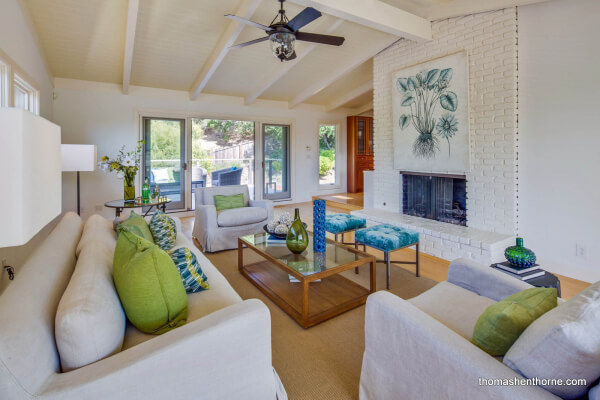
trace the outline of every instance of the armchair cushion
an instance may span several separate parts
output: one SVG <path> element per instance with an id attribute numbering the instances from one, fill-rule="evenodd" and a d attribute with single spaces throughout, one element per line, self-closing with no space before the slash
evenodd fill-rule
<path id="1" fill-rule="evenodd" d="M 530 324 L 542 315 L 557 306 L 557 290 L 553 288 L 530 288 L 510 296 L 505 299 L 490 306 L 481 314 L 474 328 L 472 343 L 493 356 L 504 356 L 512 345 Z"/>
<path id="2" fill-rule="evenodd" d="M 267 220 L 268 215 L 267 210 L 261 207 L 244 207 L 242 208 L 237 208 L 225 210 L 218 213 L 217 218 L 217 224 L 222 227 L 231 227 L 252 224 Z"/>
<path id="3" fill-rule="evenodd" d="M 493 300 L 457 286 L 446 281 L 443 281 L 427 291 L 407 301 L 437 320 L 463 337 L 470 340 L 476 323 L 478 318 L 484 311 L 488 307 L 495 303 Z"/>
<path id="4" fill-rule="evenodd" d="M 243 195 L 242 192 L 238 194 L 228 195 L 215 195 L 214 198 L 215 207 L 217 211 L 221 211 L 229 209 L 240 208 L 245 206 Z"/>
<path id="5" fill-rule="evenodd" d="M 529 378 L 537 377 L 542 378 L 553 378 L 566 380 L 576 378 L 586 379 L 588 385 L 574 386 L 543 386 L 549 391 L 565 399 L 571 399 L 578 398 L 586 393 L 588 387 L 592 385 L 600 376 L 600 308 L 600 282 L 596 282 L 571 299 L 543 315 L 531 324 L 522 334 L 509 350 L 504 359 L 504 363 L 514 370 Z"/>

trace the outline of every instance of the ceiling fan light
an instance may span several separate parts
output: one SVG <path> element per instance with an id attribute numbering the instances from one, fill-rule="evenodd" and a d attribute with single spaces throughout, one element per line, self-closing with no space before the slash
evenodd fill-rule
<path id="1" fill-rule="evenodd" d="M 275 32 L 269 36 L 271 47 L 274 56 L 283 61 L 290 58 L 294 52 L 295 44 L 296 39 L 294 33 L 282 32 Z"/>

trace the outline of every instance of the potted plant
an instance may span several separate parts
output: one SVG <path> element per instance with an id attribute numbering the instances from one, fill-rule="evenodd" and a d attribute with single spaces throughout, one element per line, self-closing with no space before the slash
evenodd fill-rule
<path id="1" fill-rule="evenodd" d="M 135 177 L 139 169 L 142 150 L 143 141 L 139 141 L 135 150 L 128 152 L 125 151 L 125 145 L 120 149 L 118 155 L 112 159 L 105 155 L 98 164 L 99 168 L 106 173 L 111 172 L 115 172 L 120 179 L 124 179 L 124 202 L 131 203 L 135 201 Z"/>

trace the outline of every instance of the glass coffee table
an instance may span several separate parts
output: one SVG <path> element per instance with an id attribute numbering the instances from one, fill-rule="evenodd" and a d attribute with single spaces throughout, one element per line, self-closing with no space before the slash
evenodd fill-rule
<path id="1" fill-rule="evenodd" d="M 144 215 L 145 217 L 151 211 L 154 206 L 157 210 L 161 208 L 163 212 L 166 212 L 166 205 L 172 201 L 172 200 L 166 197 L 161 197 L 149 200 L 145 202 L 139 197 L 133 201 L 117 200 L 110 201 L 105 203 L 104 206 L 108 208 L 115 208 L 115 217 L 117 220 L 120 216 L 121 212 L 125 209 L 139 208 L 148 207 Z"/>
<path id="2" fill-rule="evenodd" d="M 238 270 L 267 296 L 304 328 L 310 327 L 366 303 L 367 296 L 376 290 L 376 258 L 369 254 L 327 239 L 326 252 L 314 254 L 312 244 L 312 233 L 309 232 L 309 245 L 303 253 L 298 255 L 291 253 L 284 244 L 267 243 L 268 233 L 263 233 L 238 237 Z M 370 272 L 369 289 L 339 274 L 365 264 L 369 266 Z M 244 248 L 248 248 L 265 260 L 244 265 Z"/>

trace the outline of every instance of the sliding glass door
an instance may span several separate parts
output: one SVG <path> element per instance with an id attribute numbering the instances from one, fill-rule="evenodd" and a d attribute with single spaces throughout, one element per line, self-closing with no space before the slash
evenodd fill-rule
<path id="1" fill-rule="evenodd" d="M 290 171 L 289 165 L 290 155 L 290 125 L 263 124 L 263 169 L 264 183 L 263 198 L 275 200 L 291 198 Z"/>
<path id="2" fill-rule="evenodd" d="M 166 196 L 173 201 L 167 205 L 167 209 L 185 209 L 185 203 L 185 137 L 185 119 L 153 118 L 144 117 L 143 122 L 144 152 L 143 175 L 143 182 L 147 177 L 152 191 L 157 184 L 162 195 Z"/>

